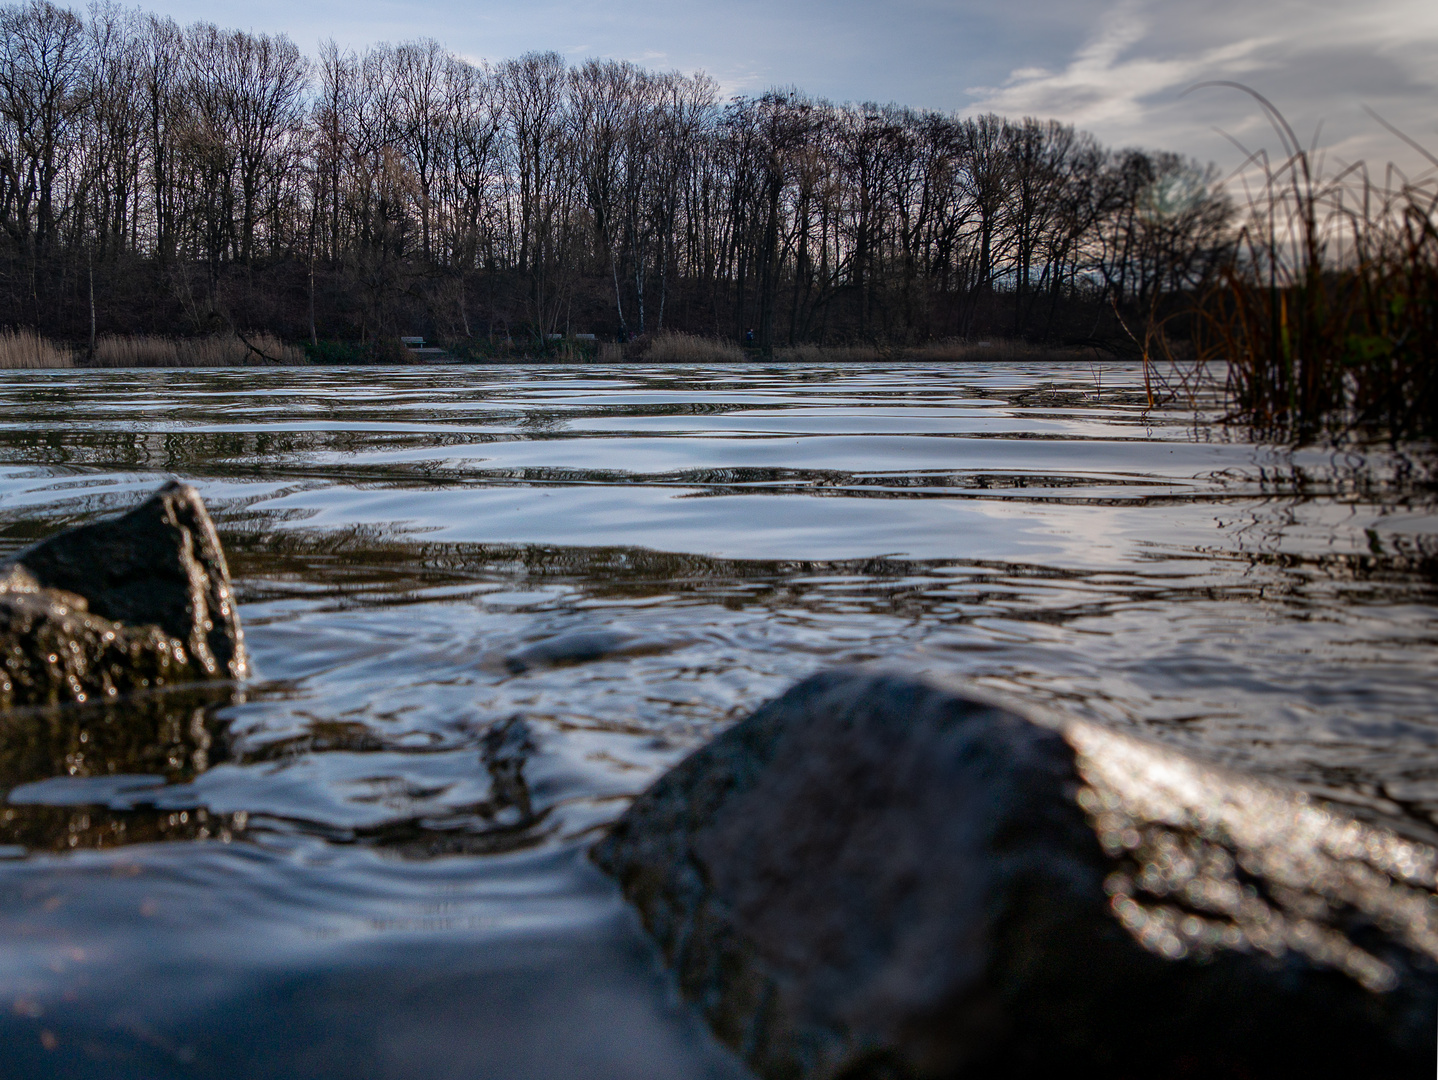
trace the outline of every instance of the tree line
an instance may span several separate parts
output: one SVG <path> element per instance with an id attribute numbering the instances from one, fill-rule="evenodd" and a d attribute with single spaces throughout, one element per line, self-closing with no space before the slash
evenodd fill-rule
<path id="1" fill-rule="evenodd" d="M 722 99 L 714 79 L 599 59 L 572 65 L 552 51 L 476 65 L 427 39 L 348 52 L 329 42 L 308 58 L 286 36 L 239 32 L 98 3 L 83 14 L 34 0 L 0 8 L 0 321 L 82 343 L 100 333 L 204 334 L 227 328 L 265 330 L 290 340 L 392 340 L 403 333 L 466 342 L 535 341 L 578 331 L 621 340 L 666 328 L 753 342 L 759 349 L 810 342 L 907 343 L 984 334 L 1073 341 L 1114 333 L 1116 312 L 1144 312 L 1201 284 L 1231 249 L 1231 208 L 1210 170 L 1175 153 L 1109 148 L 1064 123 L 827 102 L 791 89 Z"/>

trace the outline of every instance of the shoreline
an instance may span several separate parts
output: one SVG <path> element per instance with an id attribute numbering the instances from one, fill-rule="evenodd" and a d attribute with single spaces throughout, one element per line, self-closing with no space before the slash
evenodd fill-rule
<path id="1" fill-rule="evenodd" d="M 1102 342 L 1081 346 L 1044 345 L 1003 339 L 977 342 L 942 342 L 913 346 L 798 345 L 775 348 L 770 355 L 724 341 L 679 334 L 661 336 L 656 343 L 589 343 L 560 347 L 551 355 L 472 352 L 468 343 L 414 350 L 376 348 L 374 343 L 324 342 L 319 346 L 288 344 L 269 338 L 259 350 L 242 339 L 170 339 L 154 338 L 108 339 L 95 357 L 87 355 L 87 347 L 60 345 L 28 332 L 0 334 L 0 370 L 94 370 L 208 368 L 391 367 L 602 366 L 689 364 L 709 365 L 978 363 L 1013 362 L 1092 363 L 1142 362 Z"/>

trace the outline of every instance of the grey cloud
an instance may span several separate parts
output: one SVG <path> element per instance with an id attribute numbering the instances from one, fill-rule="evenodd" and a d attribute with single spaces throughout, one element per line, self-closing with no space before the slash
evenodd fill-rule
<path id="1" fill-rule="evenodd" d="M 977 89 L 972 107 L 1053 115 L 1084 125 L 1109 141 L 1165 146 L 1234 166 L 1243 156 L 1213 129 L 1222 129 L 1254 149 L 1264 145 L 1277 154 L 1277 142 L 1253 101 L 1232 90 L 1209 89 L 1182 98 L 1184 88 L 1211 78 L 1242 81 L 1270 97 L 1305 138 L 1323 121 L 1325 145 L 1347 160 L 1361 155 L 1380 163 L 1390 158 L 1417 170 L 1418 156 L 1369 118 L 1361 106 L 1383 104 L 1390 120 L 1420 139 L 1431 138 L 1435 59 L 1438 54 L 1438 7 L 1417 8 L 1406 0 L 1375 0 L 1359 15 L 1347 4 L 1187 4 L 1122 0 L 1105 9 L 1088 37 L 1062 65 L 1042 75 L 1013 74 L 1000 85 Z"/>

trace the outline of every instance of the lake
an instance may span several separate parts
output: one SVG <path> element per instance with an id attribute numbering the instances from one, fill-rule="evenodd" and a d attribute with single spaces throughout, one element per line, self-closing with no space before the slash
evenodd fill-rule
<path id="1" fill-rule="evenodd" d="M 0 717 L 0 1037 L 10 1069 L 32 1077 L 738 1077 L 746 1074 L 677 998 L 636 918 L 583 853 L 635 794 L 690 750 L 805 675 L 837 664 L 882 663 L 962 677 L 1036 715 L 1092 718 L 1279 780 L 1430 842 L 1438 837 L 1438 516 L 1431 451 L 1292 449 L 1254 444 L 1216 424 L 1213 398 L 1150 409 L 1136 365 L 433 367 L 4 372 L 0 379 L 0 556 L 72 524 L 128 509 L 170 477 L 194 483 L 214 515 L 230 561 L 256 675 L 240 688 L 182 690 L 135 702 Z"/>

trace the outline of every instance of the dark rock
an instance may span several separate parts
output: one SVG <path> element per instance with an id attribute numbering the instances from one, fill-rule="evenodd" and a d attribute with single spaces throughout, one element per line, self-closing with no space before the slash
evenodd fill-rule
<path id="1" fill-rule="evenodd" d="M 633 657 L 658 655 L 686 644 L 687 640 L 676 637 L 655 637 L 635 635 L 610 629 L 593 629 L 568 632 L 535 643 L 506 656 L 503 661 L 503 668 L 511 674 L 520 674 L 536 669 L 574 665 L 619 657 Z"/>
<path id="2" fill-rule="evenodd" d="M 610 630 L 589 630 L 562 634 L 522 649 L 505 658 L 505 667 L 511 674 L 520 674 L 532 669 L 590 662 L 623 652 L 633 639 L 630 635 Z"/>
<path id="3" fill-rule="evenodd" d="M 925 680 L 839 671 L 809 679 L 689 757 L 642 795 L 594 851 L 595 860 L 618 879 L 692 999 L 717 1033 L 765 1078 L 1022 1077 L 1094 1073 L 1113 1077 L 1430 1076 L 1438 1033 L 1438 862 L 1432 849 L 1310 803 L 1304 796 L 1238 776 L 1128 736 L 1086 724 L 1049 728 Z"/>
<path id="4" fill-rule="evenodd" d="M 211 522 L 196 491 L 185 485 L 171 482 L 136 509 L 120 517 L 68 530 L 20 553 L 0 568 L 0 707 L 111 697 L 131 690 L 210 678 L 241 679 L 247 670 L 243 638 L 223 554 Z"/>
<path id="5" fill-rule="evenodd" d="M 206 677 L 204 672 L 191 662 L 183 643 L 154 626 L 129 627 L 89 614 L 83 597 L 41 586 L 20 567 L 11 567 L 0 580 L 0 708 L 84 701 Z"/>
<path id="6" fill-rule="evenodd" d="M 499 722 L 486 731 L 481 740 L 481 754 L 491 776 L 494 802 L 500 807 L 512 807 L 518 812 L 521 824 L 527 824 L 534 819 L 531 797 L 524 775 L 524 766 L 537 748 L 533 730 L 521 716 L 515 715 Z"/>

